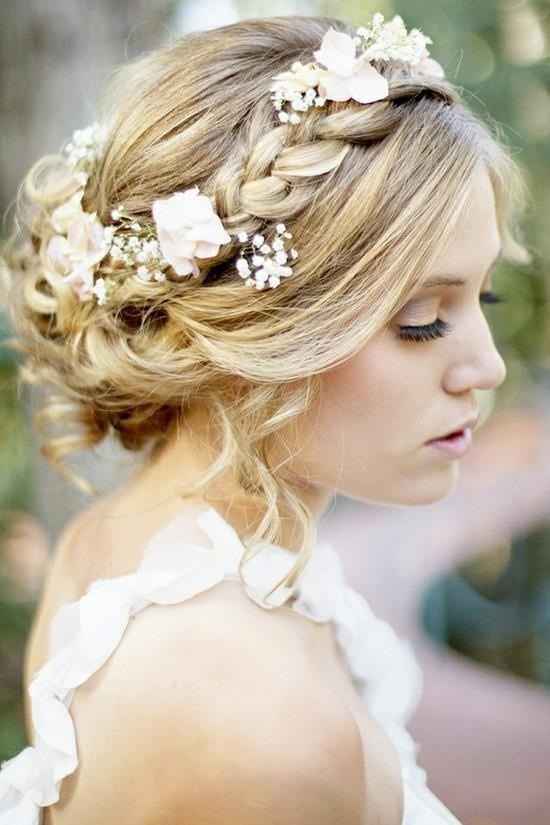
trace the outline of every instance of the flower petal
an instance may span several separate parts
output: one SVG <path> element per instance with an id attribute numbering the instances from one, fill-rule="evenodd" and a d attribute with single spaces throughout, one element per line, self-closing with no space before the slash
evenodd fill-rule
<path id="1" fill-rule="evenodd" d="M 183 276 L 191 275 L 200 276 L 200 270 L 193 257 L 190 258 L 176 255 L 164 255 L 177 274 Z"/>
<path id="2" fill-rule="evenodd" d="M 352 77 L 349 82 L 351 97 L 358 102 L 363 103 L 369 103 L 387 98 L 389 89 L 388 82 L 374 67 L 369 64 L 365 64 Z"/>
<path id="3" fill-rule="evenodd" d="M 176 231 L 188 222 L 190 216 L 187 210 L 194 193 L 198 193 L 198 186 L 183 192 L 177 192 L 164 199 L 158 199 L 153 202 L 152 209 L 153 217 L 158 230 L 165 230 L 169 232 Z"/>
<path id="4" fill-rule="evenodd" d="M 329 100 L 340 101 L 344 101 L 349 100 L 351 96 L 350 85 L 350 78 L 341 76 L 328 71 L 320 79 L 319 89 L 321 96 Z"/>
<path id="5" fill-rule="evenodd" d="M 195 241 L 204 241 L 215 245 L 216 247 L 211 254 L 214 255 L 218 253 L 220 245 L 231 242 L 231 236 L 227 232 L 218 216 L 215 215 L 210 218 L 209 222 L 197 223 L 187 231 L 187 239 Z"/>
<path id="6" fill-rule="evenodd" d="M 46 251 L 47 255 L 56 269 L 62 274 L 65 275 L 71 271 L 70 248 L 67 238 L 61 235 L 55 235 L 49 240 Z"/>
<path id="7" fill-rule="evenodd" d="M 89 268 L 84 265 L 76 265 L 68 276 L 64 279 L 66 283 L 70 284 L 80 300 L 86 300 L 92 297 L 93 277 L 93 273 Z"/>
<path id="8" fill-rule="evenodd" d="M 355 44 L 350 36 L 342 32 L 338 32 L 334 29 L 330 28 L 323 38 L 321 48 L 313 53 L 316 60 L 326 66 L 328 70 L 334 73 L 345 77 L 351 75 L 353 71 L 356 54 L 356 48 Z"/>
<path id="9" fill-rule="evenodd" d="M 73 221 L 84 215 L 81 205 L 84 190 L 80 189 L 67 200 L 54 210 L 51 216 L 51 221 L 52 225 L 57 232 L 64 234 L 67 232 Z"/>

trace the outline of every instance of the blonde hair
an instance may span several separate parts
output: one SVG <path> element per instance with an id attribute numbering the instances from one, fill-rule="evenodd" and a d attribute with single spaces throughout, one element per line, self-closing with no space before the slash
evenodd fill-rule
<path id="1" fill-rule="evenodd" d="M 479 162 L 485 164 L 492 180 L 505 259 L 525 263 L 530 256 L 518 238 L 518 220 L 527 200 L 525 181 L 502 136 L 471 112 L 452 82 L 416 75 L 413 66 L 376 61 L 376 68 L 389 80 L 389 99 L 373 103 L 330 102 L 303 115 L 299 124 L 280 124 L 270 98 L 271 78 L 298 60 L 309 62 L 329 27 L 354 35 L 353 28 L 340 20 L 323 17 L 285 16 L 246 20 L 204 32 L 195 32 L 117 69 L 101 103 L 101 121 L 110 125 L 105 151 L 85 190 L 83 206 L 108 224 L 111 209 L 122 202 L 130 214 L 150 221 L 152 200 L 195 185 L 211 199 L 228 232 L 259 232 L 277 222 L 287 223 L 299 252 L 293 275 L 277 288 L 258 292 L 245 286 L 234 270 L 237 246 L 225 245 L 217 258 L 201 262 L 201 281 L 147 284 L 129 278 L 107 306 L 81 302 L 49 265 L 44 249 L 53 232 L 49 216 L 67 194 L 60 156 L 43 158 L 28 173 L 18 201 L 18 225 L 4 252 L 11 272 L 10 308 L 19 348 L 27 355 L 20 372 L 24 381 L 53 383 L 59 389 L 38 419 L 78 424 L 78 432 L 48 440 L 41 452 L 61 470 L 66 455 L 97 444 L 113 431 L 128 450 L 157 452 L 193 405 L 205 405 L 219 426 L 220 452 L 206 475 L 181 496 L 192 496 L 226 468 L 235 468 L 244 494 L 260 501 L 266 513 L 251 541 L 279 539 L 282 507 L 290 508 L 304 532 L 295 566 L 280 584 L 293 585 L 309 558 L 316 535 L 314 519 L 283 470 L 269 465 L 269 447 L 281 429 L 310 407 L 318 393 L 320 374 L 356 353 L 408 300 L 451 235 Z"/>

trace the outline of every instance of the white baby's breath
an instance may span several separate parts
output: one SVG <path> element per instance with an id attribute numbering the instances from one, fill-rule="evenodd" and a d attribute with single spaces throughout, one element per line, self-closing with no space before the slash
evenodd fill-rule
<path id="1" fill-rule="evenodd" d="M 293 272 L 292 267 L 288 265 L 289 253 L 294 261 L 297 257 L 297 253 L 294 249 L 289 252 L 285 249 L 284 237 L 292 237 L 291 233 L 287 231 L 284 223 L 278 223 L 273 238 L 268 244 L 264 235 L 257 233 L 253 239 L 253 246 L 264 254 L 252 253 L 249 258 L 243 255 L 236 261 L 236 268 L 239 274 L 245 281 L 245 285 L 254 287 L 259 290 L 269 287 L 273 289 L 280 285 L 282 279 L 291 276 Z"/>
<path id="2" fill-rule="evenodd" d="M 86 212 L 82 206 L 85 187 L 104 148 L 107 135 L 105 127 L 97 123 L 75 132 L 63 151 L 77 189 L 53 210 L 51 217 L 52 235 L 47 248 L 50 264 L 83 302 L 95 298 L 98 305 L 107 304 L 113 292 L 132 273 L 138 281 L 149 284 L 166 282 L 169 267 L 178 275 L 199 274 L 197 259 L 216 256 L 221 245 L 232 240 L 214 210 L 210 198 L 200 194 L 197 186 L 153 202 L 152 221 L 132 216 L 123 203 L 115 204 L 109 211 L 110 224 L 103 225 L 95 212 Z M 273 288 L 293 272 L 288 264 L 289 255 L 284 246 L 284 239 L 293 237 L 284 223 L 277 223 L 274 237 L 267 242 L 264 234 L 240 231 L 234 237 L 243 247 L 236 263 L 236 270 L 245 283 L 261 289 L 268 285 Z M 297 111 L 305 111 L 309 105 L 318 105 L 319 97 L 314 87 L 319 74 L 313 64 L 302 65 L 295 61 L 294 67 L 305 92 L 303 98 L 299 87 L 294 89 L 293 96 Z M 275 91 L 274 102 L 282 108 L 285 102 L 285 94 Z M 300 122 L 297 113 L 282 113 L 292 123 Z"/>

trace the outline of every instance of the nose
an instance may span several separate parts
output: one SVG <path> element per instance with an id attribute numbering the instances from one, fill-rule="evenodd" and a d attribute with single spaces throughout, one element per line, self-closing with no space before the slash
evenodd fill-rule
<path id="1" fill-rule="evenodd" d="M 452 362 L 445 375 L 445 387 L 448 392 L 458 393 L 473 389 L 492 390 L 497 388 L 505 381 L 507 373 L 505 362 L 496 347 L 493 336 L 485 316 L 480 308 L 481 321 L 466 331 L 462 341 L 455 344 Z"/>

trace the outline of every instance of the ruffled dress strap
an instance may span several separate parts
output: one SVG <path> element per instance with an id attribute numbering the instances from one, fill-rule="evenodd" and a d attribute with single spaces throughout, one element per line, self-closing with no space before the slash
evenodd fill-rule
<path id="1" fill-rule="evenodd" d="M 49 658 L 28 685 L 34 744 L 0 765 L 0 825 L 41 825 L 43 808 L 58 802 L 62 780 L 78 768 L 77 735 L 69 708 L 76 689 L 103 666 L 119 645 L 130 620 L 149 605 L 174 605 L 209 589 L 226 578 L 240 580 L 238 570 L 244 547 L 237 533 L 211 506 L 197 514 L 197 522 L 210 539 L 210 548 L 184 540 L 189 516 L 181 513 L 149 540 L 139 567 L 133 574 L 94 581 L 82 598 L 61 606 L 50 625 Z M 336 637 L 349 666 L 357 690 L 393 742 L 399 754 L 405 791 L 405 815 L 402 825 L 461 825 L 426 787 L 426 774 L 416 763 L 416 745 L 404 727 L 415 708 L 421 693 L 422 675 L 409 643 L 398 638 L 390 626 L 374 616 L 364 598 L 346 584 L 339 556 L 328 543 L 318 543 L 299 581 L 299 591 L 291 607 L 314 622 L 334 622 Z M 246 563 L 243 570 L 248 596 L 265 609 L 267 593 L 292 569 L 296 555 L 281 546 L 262 542 L 261 551 Z M 272 607 L 285 602 L 289 591 L 280 588 Z"/>

